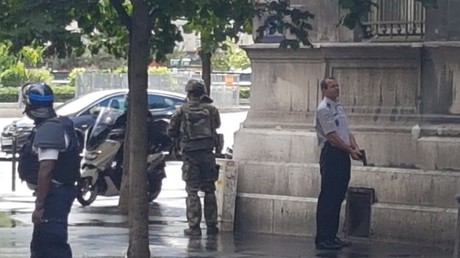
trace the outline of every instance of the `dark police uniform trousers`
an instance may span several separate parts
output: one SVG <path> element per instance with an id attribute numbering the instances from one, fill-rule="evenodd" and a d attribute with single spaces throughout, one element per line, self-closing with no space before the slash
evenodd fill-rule
<path id="1" fill-rule="evenodd" d="M 320 158 L 321 187 L 321 191 L 318 199 L 316 219 L 317 219 L 317 233 L 315 241 L 316 243 L 334 240 L 338 231 L 340 216 L 341 205 L 344 199 L 349 184 L 350 178 L 351 162 L 349 154 L 332 145 L 327 141 L 321 151 Z"/>
<path id="2" fill-rule="evenodd" d="M 67 223 L 72 204 L 77 194 L 77 190 L 75 186 L 59 185 L 52 183 L 44 205 L 44 214 L 43 216 L 44 222 L 34 225 L 31 247 L 31 258 L 71 258 L 72 254 L 70 246 L 67 241 L 68 239 L 68 225 Z"/>

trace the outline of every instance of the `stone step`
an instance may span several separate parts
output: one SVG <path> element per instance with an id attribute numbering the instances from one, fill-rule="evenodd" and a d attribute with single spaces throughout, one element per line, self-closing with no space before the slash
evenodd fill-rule
<path id="1" fill-rule="evenodd" d="M 353 132 L 361 148 L 366 150 L 369 165 L 384 167 L 417 168 L 431 170 L 443 170 L 460 171 L 460 164 L 455 153 L 460 153 L 460 138 L 453 136 L 427 136 L 421 137 L 415 131 L 413 136 L 407 127 L 406 132 L 388 131 L 359 131 Z M 234 159 L 249 159 L 263 161 L 301 163 L 317 163 L 319 158 L 319 150 L 316 134 L 310 131 L 289 129 L 279 126 L 275 128 L 244 128 L 235 133 L 235 146 L 240 146 L 234 150 Z"/>
<path id="2" fill-rule="evenodd" d="M 372 205 L 370 223 L 370 240 L 380 240 L 403 243 L 409 243 L 421 245 L 431 245 L 446 248 L 452 248 L 455 239 L 457 218 L 457 209 L 449 209 L 428 207 L 412 205 L 401 205 L 382 203 L 376 203 Z M 237 197 L 235 227 L 237 231 L 248 232 L 270 233 L 283 235 L 312 236 L 316 235 L 316 211 L 317 199 L 313 198 L 297 197 L 277 195 L 238 193 Z M 339 232 L 343 231 L 345 220 L 345 211 L 346 203 L 342 204 L 341 221 Z"/>
<path id="3" fill-rule="evenodd" d="M 255 129 L 245 128 L 241 129 L 235 133 L 235 146 L 240 146 L 240 149 L 234 149 L 234 159 L 239 160 L 247 160 L 245 159 L 264 161 L 302 163 L 306 162 L 315 163 L 318 159 L 317 140 L 315 134 L 299 130 L 284 130 L 280 127 L 279 129 Z M 249 156 L 246 154 L 252 154 Z"/>
<path id="4" fill-rule="evenodd" d="M 454 208 L 458 206 L 454 196 L 460 192 L 460 173 L 447 171 L 428 171 L 412 169 L 369 167 L 364 167 L 356 162 L 352 169 L 350 186 L 357 187 L 371 188 L 375 189 L 376 203 L 403 204 L 447 208 Z M 319 194 L 320 184 L 319 166 L 316 164 L 272 162 L 239 160 L 239 166 L 238 193 L 247 193 L 316 198 Z"/>

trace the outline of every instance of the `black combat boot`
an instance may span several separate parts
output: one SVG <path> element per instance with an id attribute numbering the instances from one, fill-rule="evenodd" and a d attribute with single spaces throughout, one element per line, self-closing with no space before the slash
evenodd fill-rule
<path id="1" fill-rule="evenodd" d="M 184 230 L 184 235 L 189 236 L 200 236 L 202 235 L 201 228 L 199 227 L 193 227 L 185 229 Z"/>

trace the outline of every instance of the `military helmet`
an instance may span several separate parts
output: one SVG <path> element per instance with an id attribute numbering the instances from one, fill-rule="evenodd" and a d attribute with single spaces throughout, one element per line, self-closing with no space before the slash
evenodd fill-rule
<path id="1" fill-rule="evenodd" d="M 22 99 L 26 106 L 24 111 L 30 118 L 34 120 L 39 119 L 47 119 L 55 116 L 55 112 L 53 107 L 54 101 L 54 94 L 50 86 L 45 83 L 39 82 L 37 83 L 29 83 L 22 86 Z"/>
<path id="2" fill-rule="evenodd" d="M 185 87 L 185 91 L 188 93 L 189 92 L 201 92 L 204 94 L 206 94 L 206 88 L 204 83 L 202 80 L 192 79 L 188 81 Z"/>

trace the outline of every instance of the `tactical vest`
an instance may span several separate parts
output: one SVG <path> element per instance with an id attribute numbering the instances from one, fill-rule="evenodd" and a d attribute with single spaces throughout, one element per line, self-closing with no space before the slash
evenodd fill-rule
<path id="1" fill-rule="evenodd" d="M 63 128 L 68 138 L 68 146 L 64 151 L 60 151 L 55 167 L 52 172 L 52 179 L 65 185 L 74 185 L 80 176 L 80 167 L 79 144 L 72 121 L 66 117 L 57 117 L 46 120 L 44 123 L 59 123 Z M 33 150 L 33 144 L 37 130 L 39 129 L 40 125 L 31 133 L 26 143 L 21 148 L 18 169 L 19 176 L 23 181 L 36 186 L 38 182 L 38 176 L 39 166 L 38 155 Z"/>

